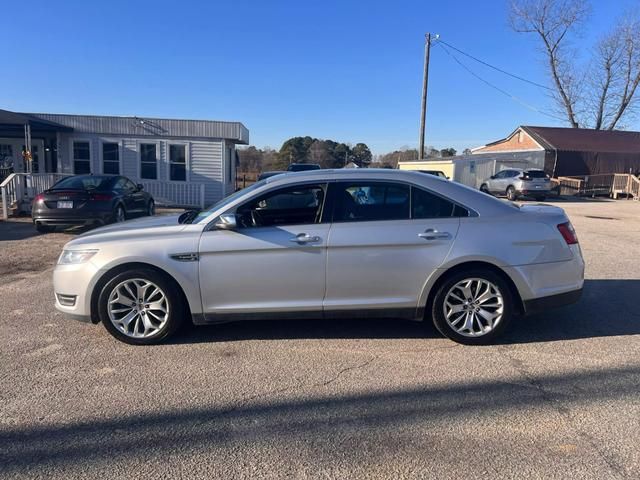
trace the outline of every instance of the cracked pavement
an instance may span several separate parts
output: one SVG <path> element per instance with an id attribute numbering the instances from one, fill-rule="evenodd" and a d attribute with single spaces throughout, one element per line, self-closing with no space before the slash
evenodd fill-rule
<path id="1" fill-rule="evenodd" d="M 432 326 L 396 321 L 281 321 L 234 323 L 186 330 L 173 343 L 152 347 L 132 347 L 113 340 L 102 327 L 68 321 L 52 307 L 51 267 L 67 235 L 38 236 L 18 224 L 0 224 L 0 409 L 0 478 L 491 478 L 640 478 L 640 321 L 636 304 L 640 294 L 640 202 L 558 202 L 568 212 L 578 233 L 588 266 L 584 297 L 578 305 L 519 320 L 498 346 L 463 347 L 440 337 Z M 20 258 L 37 249 L 40 256 L 13 275 L 6 265 L 20 265 Z"/>

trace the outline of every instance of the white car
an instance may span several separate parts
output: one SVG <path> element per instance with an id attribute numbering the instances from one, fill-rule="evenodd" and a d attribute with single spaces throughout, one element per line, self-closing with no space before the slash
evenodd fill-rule
<path id="1" fill-rule="evenodd" d="M 532 197 L 539 201 L 544 201 L 549 194 L 551 189 L 551 183 L 550 178 L 543 170 L 537 169 L 516 169 L 512 168 L 501 171 L 487 179 L 480 185 L 480 190 L 489 194 L 506 196 L 509 200 L 514 201 L 523 196 Z"/>
<path id="2" fill-rule="evenodd" d="M 257 183 L 226 198 L 206 211 L 134 220 L 97 229 L 68 242 L 53 273 L 57 309 L 74 317 L 103 325 L 114 337 L 131 344 L 151 344 L 167 339 L 184 322 L 205 324 L 248 319 L 390 317 L 433 322 L 441 333 L 458 342 L 468 344 L 488 343 L 502 333 L 514 316 L 578 301 L 583 284 L 584 263 L 573 227 L 562 209 L 544 205 L 519 206 L 504 202 L 454 182 L 416 172 L 381 169 L 341 169 L 282 174 Z"/>

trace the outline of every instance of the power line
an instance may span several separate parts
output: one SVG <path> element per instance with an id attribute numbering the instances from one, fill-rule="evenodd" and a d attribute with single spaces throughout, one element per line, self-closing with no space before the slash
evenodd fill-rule
<path id="1" fill-rule="evenodd" d="M 493 84 L 472 71 L 468 66 L 463 63 L 452 53 L 445 47 L 444 42 L 434 43 L 440 46 L 450 57 L 470 74 L 490 87 L 494 89 L 525 107 L 540 114 L 553 118 L 557 120 L 565 121 L 566 119 L 543 111 L 515 96 L 503 89 Z"/>
<path id="2" fill-rule="evenodd" d="M 511 77 L 530 84 L 553 92 L 553 89 L 549 87 L 527 79 L 525 78 L 509 72 L 488 63 L 472 55 L 467 53 L 452 45 L 446 42 L 439 38 L 437 42 L 443 44 L 461 54 L 479 63 Z"/>

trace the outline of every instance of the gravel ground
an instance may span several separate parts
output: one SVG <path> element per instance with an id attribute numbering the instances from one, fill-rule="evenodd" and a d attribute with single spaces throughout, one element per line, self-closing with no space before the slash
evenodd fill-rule
<path id="1" fill-rule="evenodd" d="M 100 327 L 68 321 L 52 307 L 51 268 L 69 234 L 36 235 L 28 222 L 0 222 L 0 478 L 459 478 L 640 478 L 640 315 L 636 304 L 640 294 L 640 203 L 630 201 L 561 202 L 577 229 L 587 263 L 584 298 L 577 305 L 518 321 L 501 344 L 488 347 L 464 347 L 439 337 L 430 326 L 397 321 L 251 322 L 190 329 L 168 345 L 135 348 L 115 341 Z"/>

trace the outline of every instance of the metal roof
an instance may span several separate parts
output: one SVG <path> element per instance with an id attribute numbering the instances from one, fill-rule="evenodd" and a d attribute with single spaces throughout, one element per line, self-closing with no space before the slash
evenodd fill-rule
<path id="1" fill-rule="evenodd" d="M 217 138 L 231 140 L 237 143 L 248 144 L 249 140 L 249 133 L 246 127 L 240 122 L 228 122 L 204 120 L 161 119 L 132 116 L 128 117 L 81 115 L 51 114 L 32 113 L 34 117 L 58 123 L 73 128 L 74 132 L 103 134 L 126 135 Z"/>
<path id="2" fill-rule="evenodd" d="M 521 128 L 528 133 L 537 141 L 551 150 L 586 152 L 631 153 L 637 154 L 640 152 L 640 132 L 615 130 L 598 130 L 577 128 L 544 127 L 530 126 L 522 126 Z"/>
<path id="3" fill-rule="evenodd" d="M 113 116 L 79 115 L 40 113 L 19 113 L 0 110 L 0 124 L 24 125 L 27 120 L 33 125 L 48 126 L 53 129 L 66 130 L 81 133 L 91 133 L 109 135 L 124 135 L 170 137 L 203 138 L 213 138 L 230 140 L 236 143 L 249 144 L 249 131 L 242 123 L 204 120 L 166 119 L 131 116 Z"/>

